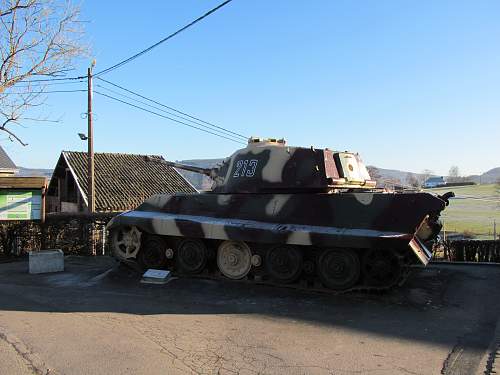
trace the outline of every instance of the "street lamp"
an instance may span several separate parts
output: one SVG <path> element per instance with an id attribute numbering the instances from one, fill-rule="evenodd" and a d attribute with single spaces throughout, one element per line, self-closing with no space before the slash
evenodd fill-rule
<path id="1" fill-rule="evenodd" d="M 88 137 L 83 133 L 78 133 L 79 138 L 83 141 L 88 140 Z"/>

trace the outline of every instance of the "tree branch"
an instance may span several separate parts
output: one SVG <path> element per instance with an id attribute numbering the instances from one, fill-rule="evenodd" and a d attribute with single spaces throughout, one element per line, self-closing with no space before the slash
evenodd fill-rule
<path id="1" fill-rule="evenodd" d="M 71 5 L 68 0 L 0 0 L 0 26 L 1 30 L 0 39 L 0 125 L 4 121 L 0 128 L 23 145 L 27 145 L 14 134 L 12 129 L 6 129 L 7 124 L 16 123 L 22 126 L 21 121 L 36 120 L 37 116 L 30 115 L 24 116 L 25 112 L 33 111 L 44 103 L 45 99 L 39 85 L 34 87 L 29 83 L 30 77 L 41 76 L 60 76 L 73 69 L 75 59 L 85 54 L 87 49 L 82 42 L 83 29 L 82 24 L 79 20 L 79 8 Z M 14 89 L 19 82 L 28 82 L 26 87 L 24 83 L 22 92 Z M 51 121 L 46 118 L 42 121 Z"/>
<path id="2" fill-rule="evenodd" d="M 16 120 L 12 118 L 9 118 L 3 122 L 2 126 L 0 126 L 0 130 L 1 130 L 9 134 L 9 137 L 11 137 L 15 139 L 23 146 L 27 146 L 28 144 L 23 142 L 19 137 L 10 130 L 6 128 L 6 125 L 10 123 L 11 122 L 15 122 Z"/>

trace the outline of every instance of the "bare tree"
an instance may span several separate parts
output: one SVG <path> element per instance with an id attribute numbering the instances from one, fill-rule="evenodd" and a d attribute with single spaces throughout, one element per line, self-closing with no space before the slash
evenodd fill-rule
<path id="1" fill-rule="evenodd" d="M 415 174 L 409 172 L 406 176 L 406 184 L 412 187 L 417 188 L 420 186 L 419 180 Z"/>
<path id="2" fill-rule="evenodd" d="M 37 117 L 28 117 L 27 113 L 32 109 L 43 104 L 45 100 L 44 92 L 46 87 L 42 82 L 35 82 L 34 77 L 58 77 L 62 76 L 72 69 L 77 57 L 81 56 L 86 52 L 86 48 L 82 42 L 83 32 L 82 24 L 79 20 L 80 9 L 72 5 L 69 1 L 59 0 L 0 0 L 0 130 L 9 134 L 10 140 L 14 139 L 23 145 L 27 145 L 15 134 L 14 125 L 22 126 L 23 121 L 34 120 L 47 121 L 47 118 Z"/>
<path id="3" fill-rule="evenodd" d="M 459 182 L 460 178 L 460 174 L 458 166 L 451 166 L 448 173 L 448 178 L 449 182 Z"/>

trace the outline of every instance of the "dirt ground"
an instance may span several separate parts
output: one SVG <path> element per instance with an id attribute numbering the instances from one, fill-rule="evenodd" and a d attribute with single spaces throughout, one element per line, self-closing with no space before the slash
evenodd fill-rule
<path id="1" fill-rule="evenodd" d="M 58 274 L 28 275 L 26 261 L 0 264 L 0 374 L 303 374 L 493 374 L 499 337 L 496 327 L 500 314 L 500 267 L 471 265 L 433 265 L 415 271 L 405 286 L 384 294 L 368 294 L 328 295 L 241 283 L 195 279 L 176 279 L 165 285 L 140 285 L 138 275 L 107 257 L 90 258 L 68 257 L 66 261 L 67 271 Z"/>

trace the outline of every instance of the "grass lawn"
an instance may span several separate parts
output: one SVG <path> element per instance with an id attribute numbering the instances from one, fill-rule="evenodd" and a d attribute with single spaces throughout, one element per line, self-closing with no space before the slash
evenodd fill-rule
<path id="1" fill-rule="evenodd" d="M 493 221 L 496 220 L 497 226 L 497 234 L 500 234 L 500 186 L 493 184 L 481 185 L 430 189 L 426 189 L 426 191 L 439 194 L 442 194 L 448 191 L 453 191 L 457 197 L 450 199 L 450 204 L 443 212 L 441 218 L 445 225 L 446 231 L 462 232 L 469 231 L 482 237 L 492 239 L 493 227 Z"/>

